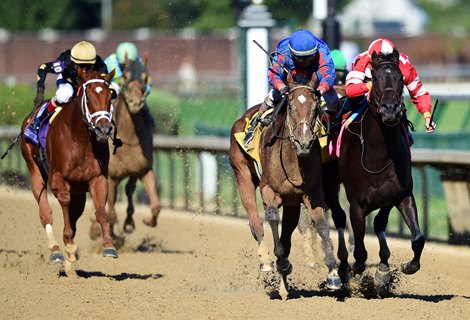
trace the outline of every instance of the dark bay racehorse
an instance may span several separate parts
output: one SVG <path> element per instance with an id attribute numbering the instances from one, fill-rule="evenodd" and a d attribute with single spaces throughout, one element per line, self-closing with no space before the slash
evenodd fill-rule
<path id="1" fill-rule="evenodd" d="M 339 163 L 340 170 L 350 207 L 350 216 L 355 238 L 355 243 L 353 272 L 361 274 L 366 266 L 367 252 L 364 245 L 365 225 L 365 216 L 376 209 L 380 209 L 374 220 L 374 230 L 378 237 L 380 246 L 380 263 L 376 273 L 376 280 L 382 282 L 388 280 L 390 271 L 388 260 L 390 256 L 390 251 L 386 242 L 385 231 L 390 210 L 395 207 L 399 210 L 411 232 L 411 242 L 414 255 L 411 261 L 402 264 L 401 271 L 406 274 L 412 274 L 420 270 L 420 257 L 426 240 L 420 230 L 415 201 L 413 194 L 413 182 L 411 172 L 411 158 L 402 117 L 404 112 L 403 97 L 403 76 L 399 67 L 399 54 L 395 49 L 392 54 L 384 56 L 372 55 L 373 83 L 369 98 L 369 107 L 359 119 L 351 123 L 343 135 Z"/>
<path id="2" fill-rule="evenodd" d="M 326 264 L 328 268 L 327 286 L 334 290 L 341 286 L 336 267 L 329 236 L 329 228 L 324 212 L 324 198 L 322 189 L 320 148 L 317 134 L 319 127 L 320 101 L 314 88 L 317 80 L 316 76 L 307 84 L 296 83 L 290 73 L 287 78 L 289 90 L 287 105 L 279 114 L 273 124 L 263 130 L 260 140 L 260 179 L 257 174 L 255 161 L 240 147 L 233 134 L 244 131 L 245 118 L 250 118 L 258 110 L 259 105 L 251 108 L 239 119 L 234 124 L 231 131 L 231 141 L 229 153 L 230 162 L 235 174 L 242 203 L 248 214 L 251 231 L 258 244 L 261 271 L 272 271 L 272 264 L 268 250 L 264 242 L 263 222 L 257 209 L 256 200 L 256 188 L 259 186 L 265 209 L 265 216 L 271 227 L 274 240 L 274 253 L 277 258 L 276 265 L 284 283 L 280 290 L 287 289 L 287 275 L 292 272 L 292 265 L 288 259 L 291 248 L 291 236 L 298 223 L 301 203 L 303 203 L 316 224 L 318 233 L 322 240 L 322 246 L 326 256 Z M 280 221 L 279 207 L 283 207 L 282 232 L 279 238 L 278 225 Z"/>
<path id="3" fill-rule="evenodd" d="M 143 61 L 134 61 L 126 59 L 125 67 L 123 69 L 123 76 L 120 83 L 121 89 L 115 102 L 115 121 L 118 134 L 124 144 L 110 157 L 109 168 L 109 185 L 108 212 L 112 235 L 114 236 L 113 226 L 117 223 L 117 215 L 115 209 L 118 187 L 123 178 L 130 177 L 125 189 L 128 201 L 127 214 L 123 228 L 126 233 L 132 233 L 135 228 L 133 217 L 134 210 L 133 197 L 137 180 L 141 180 L 150 200 L 151 215 L 143 220 L 144 224 L 155 227 L 157 223 L 157 219 L 161 209 L 161 205 L 156 189 L 157 181 L 152 168 L 153 162 L 153 130 L 149 115 L 144 109 L 148 93 L 147 88 L 151 79 L 146 67 L 149 56 L 145 55 Z M 92 238 L 99 236 L 98 230 L 95 222 L 89 231 Z"/>
<path id="4" fill-rule="evenodd" d="M 88 71 L 78 68 L 78 74 L 79 88 L 76 96 L 69 103 L 64 105 L 51 124 L 47 136 L 45 151 L 25 141 L 24 135 L 21 140 L 22 153 L 27 165 L 30 175 L 32 192 L 39 205 L 39 213 L 41 222 L 47 233 L 48 239 L 48 246 L 51 251 L 50 262 L 59 262 L 64 260 L 52 229 L 52 210 L 47 198 L 47 183 L 62 207 L 64 222 L 63 238 L 65 245 L 66 271 L 73 270 L 73 264 L 79 257 L 79 251 L 74 242 L 77 221 L 83 212 L 86 200 L 86 192 L 90 192 L 95 209 L 96 218 L 102 230 L 104 251 L 102 256 L 117 258 L 118 254 L 112 243 L 105 204 L 108 193 L 108 184 L 107 179 L 109 155 L 108 138 L 112 131 L 111 124 L 113 109 L 111 102 L 111 91 L 109 87 L 109 80 L 114 76 L 114 71 L 108 74 L 101 74 L 95 71 Z M 39 152 L 45 152 L 45 157 L 49 168 L 48 172 L 40 158 Z M 23 123 L 23 129 L 27 123 L 26 119 Z"/>

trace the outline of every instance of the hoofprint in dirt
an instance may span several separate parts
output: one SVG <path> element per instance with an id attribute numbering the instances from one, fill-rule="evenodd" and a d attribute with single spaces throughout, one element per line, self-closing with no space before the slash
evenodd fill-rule
<path id="1" fill-rule="evenodd" d="M 46 237 L 36 214 L 36 204 L 30 192 L 0 186 L 0 302 L 0 319 L 47 319 L 66 316 L 70 319 L 82 319 L 91 317 L 103 319 L 241 319 L 268 319 L 297 316 L 303 318 L 339 317 L 347 314 L 349 319 L 360 319 L 376 317 L 383 319 L 409 318 L 418 319 L 465 319 L 470 313 L 470 284 L 469 280 L 470 248 L 428 243 L 423 254 L 423 267 L 419 274 L 408 276 L 398 273 L 395 287 L 380 298 L 368 287 L 347 292 L 331 293 L 321 289 L 324 274 L 321 250 L 317 250 L 316 269 L 309 268 L 303 254 L 301 237 L 296 231 L 293 236 L 292 258 L 295 267 L 290 277 L 291 291 L 288 301 L 279 300 L 272 283 L 278 280 L 274 274 L 261 274 L 256 266 L 256 244 L 252 240 L 246 220 L 180 212 L 163 209 L 156 229 L 140 225 L 135 233 L 126 237 L 126 244 L 120 251 L 120 259 L 112 260 L 102 258 L 100 245 L 90 240 L 87 231 L 92 210 L 88 209 L 78 224 L 76 240 L 83 257 L 76 263 L 77 277 L 63 277 L 59 267 L 49 265 Z M 409 251 L 409 240 L 390 240 L 393 252 L 390 262 L 395 270 Z M 370 270 L 375 268 L 378 247 L 375 237 L 366 237 L 370 258 Z M 62 226 L 61 211 L 55 199 L 51 198 L 54 212 L 54 228 L 60 233 Z M 145 208 L 136 207 L 139 220 L 146 214 Z"/>

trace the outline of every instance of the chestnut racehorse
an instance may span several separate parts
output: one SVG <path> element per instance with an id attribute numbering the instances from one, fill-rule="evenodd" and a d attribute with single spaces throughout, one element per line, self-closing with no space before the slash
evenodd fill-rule
<path id="1" fill-rule="evenodd" d="M 87 191 L 91 194 L 95 210 L 96 218 L 102 229 L 104 250 L 102 256 L 117 258 L 118 254 L 112 243 L 105 204 L 108 193 L 108 184 L 107 180 L 109 155 L 108 139 L 113 129 L 111 122 L 113 111 L 111 100 L 112 93 L 109 87 L 109 81 L 114 76 L 114 71 L 108 74 L 77 68 L 79 86 L 76 97 L 63 106 L 51 123 L 47 136 L 45 149 L 28 143 L 22 135 L 21 142 L 22 153 L 29 171 L 32 191 L 35 198 L 39 205 L 39 214 L 41 222 L 46 231 L 48 239 L 48 246 L 51 252 L 50 262 L 60 262 L 64 260 L 52 228 L 52 210 L 47 197 L 47 185 L 58 200 L 62 209 L 64 221 L 63 238 L 65 246 L 66 271 L 73 270 L 73 264 L 79 257 L 79 250 L 74 242 L 77 221 L 84 211 Z M 38 155 L 41 151 L 45 155 L 46 167 Z M 27 117 L 23 123 L 23 129 L 27 124 Z"/>

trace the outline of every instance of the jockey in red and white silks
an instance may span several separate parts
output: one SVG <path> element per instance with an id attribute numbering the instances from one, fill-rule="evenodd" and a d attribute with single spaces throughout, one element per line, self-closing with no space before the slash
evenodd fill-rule
<path id="1" fill-rule="evenodd" d="M 352 70 L 348 75 L 346 79 L 346 95 L 351 98 L 360 96 L 368 93 L 372 85 L 371 60 L 371 56 L 374 51 L 377 54 L 388 54 L 392 53 L 395 46 L 390 40 L 384 38 L 380 38 L 371 43 L 368 50 L 356 56 L 352 66 Z M 432 105 L 430 95 L 423 85 L 416 70 L 412 65 L 407 55 L 400 51 L 399 67 L 403 75 L 404 84 L 409 92 L 411 100 L 419 112 L 423 115 L 427 132 L 433 132 L 436 126 L 435 123 L 430 123 Z"/>

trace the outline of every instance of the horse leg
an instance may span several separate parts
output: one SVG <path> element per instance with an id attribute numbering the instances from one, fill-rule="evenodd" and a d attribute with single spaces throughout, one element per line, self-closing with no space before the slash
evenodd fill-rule
<path id="1" fill-rule="evenodd" d="M 350 203 L 350 217 L 355 239 L 355 246 L 353 255 L 355 259 L 355 263 L 353 265 L 353 272 L 356 274 L 362 274 L 366 267 L 365 261 L 367 260 L 367 252 L 365 248 L 364 242 L 365 232 L 365 216 L 363 211 L 356 202 L 352 202 L 354 203 Z"/>
<path id="2" fill-rule="evenodd" d="M 128 234 L 132 233 L 135 229 L 135 224 L 133 218 L 133 214 L 135 210 L 134 208 L 133 195 L 136 188 L 137 178 L 130 176 L 125 186 L 125 191 L 127 199 L 128 206 L 127 207 L 126 214 L 126 218 L 124 222 L 123 228 L 124 232 L 128 233 Z"/>
<path id="3" fill-rule="evenodd" d="M 401 269 L 403 273 L 408 274 L 413 274 L 417 272 L 420 268 L 420 259 L 425 243 L 425 239 L 423 234 L 421 233 L 419 225 L 415 200 L 413 195 L 406 197 L 401 201 L 397 207 L 409 228 L 411 233 L 411 237 L 412 249 L 414 253 L 414 257 L 409 261 L 402 264 Z"/>
<path id="4" fill-rule="evenodd" d="M 298 229 L 302 237 L 302 239 L 304 254 L 307 258 L 308 262 L 307 263 L 307 267 L 314 268 L 316 264 L 314 260 L 315 255 L 314 251 L 314 247 L 316 242 L 316 238 L 314 233 L 315 229 L 312 219 L 306 211 L 304 206 L 302 206 L 299 218 Z"/>
<path id="5" fill-rule="evenodd" d="M 151 216 L 144 220 L 144 224 L 149 225 L 147 226 L 155 227 L 157 224 L 158 217 L 160 213 L 161 209 L 161 205 L 159 197 L 157 191 L 157 180 L 155 175 L 153 171 L 149 170 L 141 179 L 145 190 L 148 195 L 150 200 Z"/>
<path id="6" fill-rule="evenodd" d="M 103 256 L 117 258 L 118 254 L 112 242 L 112 238 L 110 233 L 110 229 L 108 223 L 108 217 L 105 205 L 108 193 L 108 182 L 106 176 L 98 176 L 90 181 L 89 186 L 89 191 L 90 191 L 95 209 L 95 215 L 97 221 L 101 227 L 103 242 Z"/>
<path id="7" fill-rule="evenodd" d="M 270 257 L 268 248 L 264 241 L 264 234 L 263 221 L 260 216 L 257 208 L 256 197 L 256 187 L 252 179 L 251 172 L 247 166 L 233 166 L 234 172 L 239 193 L 242 204 L 247 213 L 249 222 L 250 230 L 253 237 L 258 243 L 258 248 L 257 252 L 260 263 L 259 267 L 261 272 L 269 272 L 273 271 L 273 263 Z"/>
<path id="8" fill-rule="evenodd" d="M 375 279 L 377 283 L 381 284 L 385 284 L 389 282 L 391 276 L 390 273 L 390 269 L 388 261 L 390 257 L 390 251 L 387 243 L 385 230 L 388 223 L 388 219 L 390 211 L 392 207 L 390 206 L 381 208 L 377 214 L 374 219 L 374 230 L 378 238 L 379 242 L 379 251 L 380 263 L 376 271 L 375 275 Z"/>
<path id="9" fill-rule="evenodd" d="M 48 201 L 46 184 L 36 164 L 32 160 L 27 162 L 28 169 L 30 174 L 31 186 L 32 192 L 39 206 L 39 215 L 42 226 L 45 228 L 48 241 L 48 247 L 50 251 L 50 256 L 49 261 L 54 264 L 64 262 L 64 257 L 61 252 L 52 227 L 53 221 L 52 209 Z"/>
<path id="10" fill-rule="evenodd" d="M 336 290 L 341 288 L 342 284 L 338 272 L 332 246 L 330 239 L 330 230 L 329 225 L 327 221 L 323 207 L 319 205 L 321 203 L 319 196 L 313 198 L 307 195 L 305 195 L 303 200 L 305 205 L 315 224 L 317 232 L 322 240 L 322 248 L 325 254 L 325 262 L 328 269 L 328 273 L 326 285 L 328 289 L 332 290 Z M 314 194 L 318 195 L 320 193 L 315 192 Z"/>
<path id="11" fill-rule="evenodd" d="M 63 209 L 64 219 L 64 239 L 66 255 L 66 261 L 65 270 L 68 275 L 71 275 L 74 270 L 74 264 L 80 257 L 80 253 L 78 248 L 74 242 L 74 238 L 76 234 L 76 225 L 78 220 L 82 214 L 85 206 L 86 200 L 86 193 L 79 194 L 70 194 L 70 201 L 68 205 L 64 205 Z"/>

